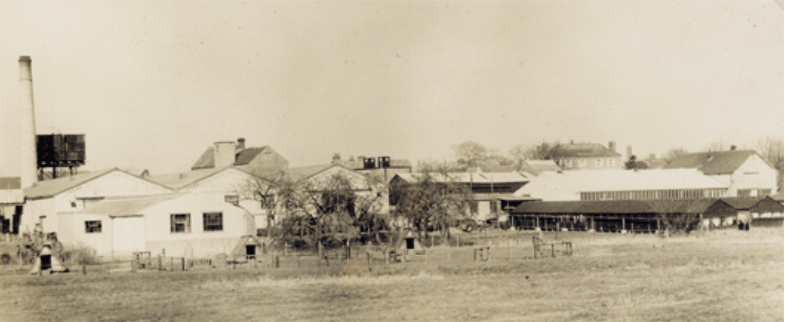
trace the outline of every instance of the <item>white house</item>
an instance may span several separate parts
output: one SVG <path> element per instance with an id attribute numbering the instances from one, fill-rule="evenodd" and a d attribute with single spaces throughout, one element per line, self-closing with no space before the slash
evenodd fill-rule
<path id="1" fill-rule="evenodd" d="M 765 161 L 755 151 L 733 151 L 691 153 L 677 157 L 663 168 L 668 169 L 674 169 L 683 168 L 696 169 L 707 175 L 723 182 L 729 188 L 728 197 L 762 197 L 773 194 L 777 191 L 777 171 Z"/>
<path id="2" fill-rule="evenodd" d="M 20 232 L 33 231 L 36 224 L 40 225 L 43 232 L 56 232 L 58 225 L 58 214 L 62 213 L 79 211 L 92 202 L 96 202 L 107 197 L 122 196 L 139 196 L 171 193 L 172 189 L 146 179 L 135 176 L 115 168 L 101 171 L 91 172 L 39 182 L 24 190 L 25 202 L 21 217 Z"/>
<path id="3" fill-rule="evenodd" d="M 84 208 L 76 211 L 58 214 L 58 237 L 65 245 L 85 245 L 96 250 L 100 256 L 124 257 L 138 251 L 149 251 L 154 256 L 164 252 L 169 256 L 209 257 L 222 253 L 229 253 L 241 237 L 253 234 L 255 230 L 252 216 L 244 209 L 226 201 L 223 194 L 186 193 L 128 197 L 111 197 L 88 205 Z"/>
<path id="4" fill-rule="evenodd" d="M 640 200 L 717 198 L 725 197 L 728 189 L 727 185 L 712 177 L 706 176 L 700 172 L 692 169 L 679 169 L 669 170 L 658 169 L 654 170 L 593 170 L 550 172 L 544 172 L 513 194 L 520 197 L 526 196 L 539 198 L 545 201 Z"/>

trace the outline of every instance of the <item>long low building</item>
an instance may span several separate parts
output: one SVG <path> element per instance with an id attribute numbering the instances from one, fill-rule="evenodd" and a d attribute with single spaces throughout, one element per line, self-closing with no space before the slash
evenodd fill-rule
<path id="1" fill-rule="evenodd" d="M 683 199 L 679 200 L 630 200 L 608 201 L 588 201 L 524 202 L 511 212 L 512 223 L 518 229 L 560 230 L 564 228 L 571 230 L 592 230 L 606 232 L 636 231 L 641 232 L 651 232 L 663 229 L 662 216 L 671 216 L 681 214 L 692 214 L 700 216 L 703 220 L 703 224 L 710 227 L 728 225 L 735 222 L 738 214 L 735 208 L 722 200 L 714 199 Z"/>
<path id="2" fill-rule="evenodd" d="M 529 196 L 547 201 L 580 201 L 615 200 L 650 200 L 718 198 L 727 196 L 728 185 L 693 169 L 659 170 L 592 170 L 549 172 L 543 173 L 515 192 L 515 196 Z"/>

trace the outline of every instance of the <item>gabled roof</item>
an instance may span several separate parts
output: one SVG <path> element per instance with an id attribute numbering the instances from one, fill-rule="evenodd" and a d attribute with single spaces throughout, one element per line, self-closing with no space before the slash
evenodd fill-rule
<path id="1" fill-rule="evenodd" d="M 99 171 L 82 173 L 72 176 L 60 177 L 55 179 L 37 182 L 31 187 L 24 189 L 24 194 L 26 198 L 31 199 L 45 198 L 52 197 L 68 190 L 96 179 L 113 172 L 120 172 L 143 181 L 149 182 L 163 187 L 168 188 L 160 183 L 133 175 L 117 168 L 112 168 Z"/>
<path id="2" fill-rule="evenodd" d="M 251 147 L 236 151 L 234 165 L 238 166 L 249 164 L 257 155 L 265 150 L 271 148 L 268 146 L 263 146 L 259 147 Z M 209 169 L 214 169 L 214 147 L 208 147 L 191 168 L 192 170 Z"/>
<path id="3" fill-rule="evenodd" d="M 149 208 L 164 202 L 170 200 L 183 196 L 182 194 L 164 194 L 160 195 L 141 196 L 129 197 L 118 197 L 108 198 L 85 206 L 81 213 L 88 214 L 106 215 L 112 217 L 121 217 L 139 215 L 145 210 Z"/>
<path id="4" fill-rule="evenodd" d="M 208 178 L 229 169 L 234 169 L 246 173 L 251 174 L 245 167 L 233 166 L 226 167 L 217 169 L 213 168 L 194 170 L 186 172 L 160 175 L 148 178 L 152 181 L 175 190 L 178 190 Z"/>
<path id="5" fill-rule="evenodd" d="M 699 170 L 708 175 L 726 174 L 730 174 L 734 172 L 750 157 L 757 154 L 749 149 L 745 151 L 727 151 L 713 152 L 691 153 L 679 156 L 674 159 L 668 164 L 664 166 L 665 169 L 688 168 L 694 168 Z"/>
<path id="6" fill-rule="evenodd" d="M 68 190 L 115 171 L 122 171 L 116 168 L 112 168 L 99 171 L 82 173 L 72 176 L 60 177 L 55 179 L 37 182 L 31 187 L 24 189 L 24 195 L 29 199 L 51 197 Z"/>
<path id="7" fill-rule="evenodd" d="M 612 151 L 603 145 L 595 143 L 572 143 L 568 144 L 559 144 L 559 157 L 579 157 L 577 158 L 586 157 L 613 157 L 622 156 L 619 153 Z"/>
<path id="8" fill-rule="evenodd" d="M 749 209 L 759 202 L 765 198 L 747 197 L 729 197 L 720 199 L 722 200 L 738 210 L 744 210 Z"/>
<path id="9" fill-rule="evenodd" d="M 335 167 L 339 167 L 353 173 L 357 173 L 352 170 L 340 164 L 324 164 L 320 165 L 316 165 L 300 167 L 291 168 L 283 170 L 293 178 L 299 180 L 304 180 Z"/>

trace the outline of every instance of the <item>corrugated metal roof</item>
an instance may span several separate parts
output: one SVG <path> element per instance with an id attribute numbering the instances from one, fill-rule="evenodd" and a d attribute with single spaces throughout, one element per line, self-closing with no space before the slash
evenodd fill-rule
<path id="1" fill-rule="evenodd" d="M 146 209 L 166 201 L 174 199 L 183 196 L 182 194 L 165 194 L 161 195 L 142 196 L 132 197 L 123 197 L 109 198 L 93 203 L 88 204 L 80 213 L 86 214 L 105 215 L 113 217 L 117 217 L 139 215 Z"/>
<path id="2" fill-rule="evenodd" d="M 512 211 L 513 214 L 650 214 L 666 212 L 673 213 L 702 213 L 719 200 L 715 199 L 684 199 L 682 200 L 631 200 L 609 201 L 582 201 L 524 202 Z"/>
<path id="3" fill-rule="evenodd" d="M 692 153 L 683 155 L 676 158 L 663 167 L 666 169 L 689 168 L 700 170 L 705 174 L 715 175 L 716 174 L 730 174 L 737 170 L 749 157 L 756 155 L 756 152 L 747 150 L 745 151 L 728 151 L 712 152 Z"/>
<path id="4" fill-rule="evenodd" d="M 582 192 L 633 191 L 668 190 L 717 189 L 728 189 L 725 184 L 696 170 L 690 169 L 670 169 L 640 170 L 636 171 L 628 170 L 606 169 L 608 170 L 587 170 L 552 172 L 545 172 L 534 178 L 531 182 L 514 193 L 517 197 L 528 194 L 534 197 L 540 197 L 547 200 L 570 200 Z"/>
<path id="5" fill-rule="evenodd" d="M 45 181 L 37 182 L 31 187 L 24 190 L 24 195 L 28 198 L 34 199 L 39 198 L 51 197 L 92 180 L 100 177 L 115 171 L 122 171 L 116 168 L 113 168 L 94 172 L 82 173 L 75 175 Z"/>

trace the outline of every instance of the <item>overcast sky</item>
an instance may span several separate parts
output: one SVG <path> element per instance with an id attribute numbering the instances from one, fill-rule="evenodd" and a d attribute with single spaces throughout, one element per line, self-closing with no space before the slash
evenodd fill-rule
<path id="1" fill-rule="evenodd" d="M 515 144 L 558 140 L 606 143 L 614 139 L 622 152 L 630 144 L 637 155 L 658 154 L 678 145 L 696 151 L 721 138 L 728 144 L 747 145 L 765 136 L 783 137 L 783 9 L 773 1 L 556 1 L 474 2 L 431 1 L 119 2 L 0 2 L 0 176 L 18 174 L 18 56 L 32 56 L 37 133 L 86 133 L 89 169 L 128 167 L 149 169 L 153 174 L 186 171 L 213 141 L 247 138 L 247 146 L 270 145 L 296 166 L 328 162 L 334 152 L 348 155 L 386 155 L 413 160 L 451 158 L 453 145 L 471 139 L 505 152 Z"/>

